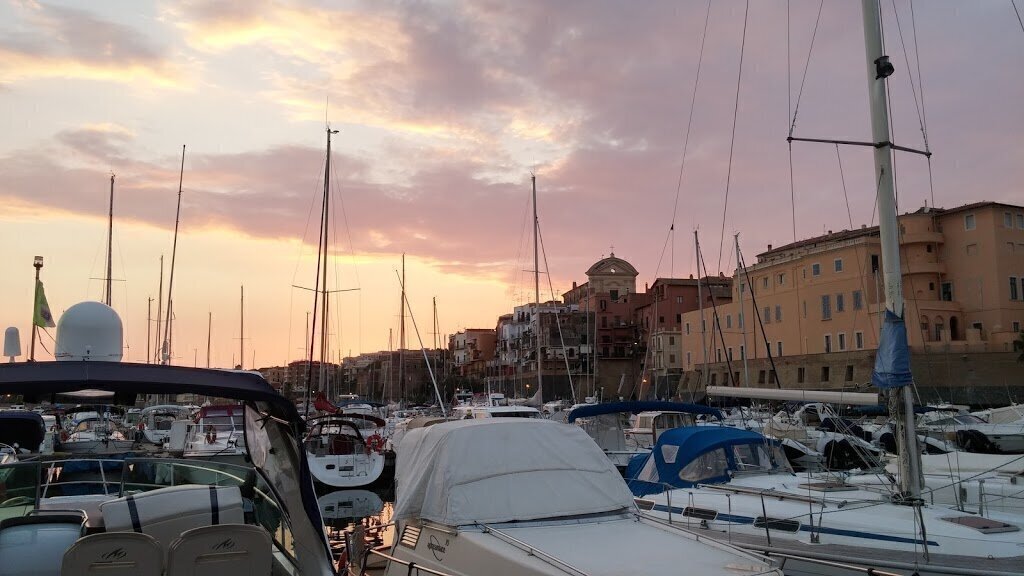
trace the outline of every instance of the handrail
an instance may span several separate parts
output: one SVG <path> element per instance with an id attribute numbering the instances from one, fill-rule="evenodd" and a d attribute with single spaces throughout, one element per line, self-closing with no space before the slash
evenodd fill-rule
<path id="1" fill-rule="evenodd" d="M 492 533 L 498 536 L 505 541 L 523 549 L 531 556 L 535 556 L 564 571 L 581 576 L 587 576 L 589 574 L 577 568 L 518 539 L 493 527 L 486 524 L 476 524 L 483 529 L 485 533 Z"/>
<path id="2" fill-rule="evenodd" d="M 419 565 L 414 562 L 406 561 L 380 551 L 369 548 L 365 552 L 360 568 L 360 576 L 366 574 L 366 558 L 371 555 L 378 556 L 392 562 L 408 567 L 408 573 L 411 574 L 413 570 L 426 573 L 435 576 L 453 576 L 452 574 L 443 572 Z"/>

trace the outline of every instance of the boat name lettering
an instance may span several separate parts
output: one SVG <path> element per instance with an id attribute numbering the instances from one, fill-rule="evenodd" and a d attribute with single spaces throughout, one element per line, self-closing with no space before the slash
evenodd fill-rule
<path id="1" fill-rule="evenodd" d="M 431 535 L 427 546 L 434 556 L 436 560 L 440 561 L 442 560 L 441 555 L 445 554 L 447 546 L 449 545 L 449 541 L 447 538 L 443 546 L 434 535 Z"/>

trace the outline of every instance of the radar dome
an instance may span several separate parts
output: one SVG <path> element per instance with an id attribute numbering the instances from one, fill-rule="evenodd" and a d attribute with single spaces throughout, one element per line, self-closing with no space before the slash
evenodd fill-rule
<path id="1" fill-rule="evenodd" d="M 76 304 L 65 311 L 60 318 L 57 328 L 55 360 L 69 360 L 120 361 L 122 357 L 122 348 L 123 326 L 118 314 L 110 307 L 96 301 L 87 301 Z"/>

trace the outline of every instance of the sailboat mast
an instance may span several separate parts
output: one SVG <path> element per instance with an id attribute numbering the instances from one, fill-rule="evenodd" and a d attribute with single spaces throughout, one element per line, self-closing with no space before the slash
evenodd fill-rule
<path id="1" fill-rule="evenodd" d="M 115 175 L 112 173 L 110 179 L 110 190 L 109 201 L 108 224 L 107 253 L 107 258 L 105 290 L 105 299 L 104 303 L 108 306 L 112 306 L 112 245 L 113 223 L 113 204 Z"/>
<path id="2" fill-rule="evenodd" d="M 239 365 L 240 370 L 244 368 L 244 284 L 240 288 L 240 335 L 239 340 L 240 344 Z"/>
<path id="3" fill-rule="evenodd" d="M 156 357 L 154 358 L 158 363 L 162 364 L 162 348 L 160 344 L 161 341 L 163 312 L 163 275 L 164 265 L 163 267 L 164 258 L 162 254 L 160 257 L 160 267 L 158 299 L 157 300 L 158 306 L 156 322 L 156 332 L 155 336 L 156 340 L 154 344 Z"/>
<path id="4" fill-rule="evenodd" d="M 747 331 L 746 327 L 744 301 L 744 289 L 739 290 L 739 298 L 740 320 L 742 324 L 743 345 L 741 349 L 741 354 L 743 363 L 744 375 L 744 385 L 748 387 L 750 383 L 747 358 Z M 738 233 L 734 235 L 737 258 L 737 265 L 739 266 L 740 257 L 739 259 L 740 250 L 738 237 Z"/>
<path id="5" fill-rule="evenodd" d="M 167 349 L 163 352 L 162 364 L 168 364 L 172 355 L 171 342 L 172 335 L 171 331 L 172 299 L 172 295 L 176 255 L 176 248 L 178 232 L 180 221 L 180 216 L 183 176 L 183 170 L 186 148 L 183 144 L 182 151 L 182 156 L 179 177 L 179 186 L 177 202 L 177 208 L 174 235 L 172 246 L 172 257 L 167 297 L 168 298 L 167 319 L 165 325 L 164 343 Z"/>
<path id="6" fill-rule="evenodd" d="M 536 184 L 536 179 L 535 175 L 531 175 L 534 230 L 534 265 L 535 287 L 535 332 L 537 367 L 537 393 L 543 401 L 542 382 L 541 332 L 540 304 L 539 287 L 539 248 L 538 244 L 539 230 L 539 223 L 537 207 Z"/>
<path id="7" fill-rule="evenodd" d="M 206 364 L 206 368 L 210 368 L 211 348 L 212 322 L 212 312 L 208 312 L 208 334 L 207 343 Z"/>
<path id="8" fill-rule="evenodd" d="M 151 348 L 152 340 L 151 342 L 152 322 L 152 304 L 153 300 L 152 297 L 148 297 L 147 310 L 147 346 L 146 363 L 148 364 L 152 362 Z"/>
<path id="9" fill-rule="evenodd" d="M 891 314 L 902 321 L 904 310 L 897 216 L 894 190 L 886 79 L 894 70 L 884 54 L 879 0 L 862 0 L 872 134 L 874 143 L 874 164 L 878 187 L 877 193 L 884 287 L 886 295 L 886 326 Z M 903 496 L 911 500 L 919 500 L 921 491 L 920 465 L 914 419 L 912 390 L 909 385 L 903 384 L 886 390 L 890 412 L 898 421 L 896 437 L 900 466 L 899 482 Z M 894 344 L 907 350 L 906 332 L 898 332 L 904 340 Z"/>
<path id="10" fill-rule="evenodd" d="M 702 375 L 702 381 L 706 387 L 708 384 L 708 352 L 706 330 L 706 323 L 703 304 L 704 300 L 703 295 L 701 275 L 701 253 L 699 243 L 698 231 L 694 230 L 695 249 L 696 253 L 697 273 L 698 300 L 701 323 L 702 357 L 703 368 Z"/>
<path id="11" fill-rule="evenodd" d="M 399 384 L 400 400 L 405 400 L 405 392 L 404 352 L 406 345 L 405 322 L 405 311 L 406 301 L 405 284 L 406 280 L 405 273 L 405 255 L 403 252 L 401 261 L 402 277 L 401 296 L 400 319 L 400 331 L 398 344 L 399 358 Z"/>

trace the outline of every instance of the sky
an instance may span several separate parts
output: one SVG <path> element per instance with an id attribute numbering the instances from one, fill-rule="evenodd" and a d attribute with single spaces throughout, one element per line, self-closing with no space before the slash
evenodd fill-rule
<path id="1" fill-rule="evenodd" d="M 32 309 L 33 255 L 45 257 L 42 278 L 54 316 L 81 300 L 102 300 L 110 177 L 114 173 L 113 305 L 125 324 L 126 360 L 142 362 L 155 339 L 162 259 L 167 297 L 180 172 L 181 212 L 174 271 L 173 364 L 205 366 L 209 323 L 212 366 L 276 366 L 308 355 L 307 319 L 315 276 L 328 125 L 332 128 L 329 286 L 331 358 L 397 347 L 403 253 L 410 310 L 408 345 L 413 349 L 464 328 L 494 327 L 498 316 L 533 299 L 530 176 L 535 174 L 542 249 L 542 299 L 584 282 L 587 267 L 613 251 L 639 269 L 638 289 L 659 277 L 695 274 L 695 229 L 710 274 L 735 270 L 734 233 L 748 264 L 770 245 L 876 222 L 871 149 L 800 143 L 787 147 L 786 136 L 871 140 L 860 2 L 807 0 L 481 1 L 136 1 L 56 2 L 0 0 L 0 326 L 18 326 L 27 352 Z M 933 153 L 930 167 L 923 156 L 899 154 L 896 167 L 900 211 L 986 200 L 1024 204 L 1024 32 L 1010 1 L 882 0 L 886 50 L 897 71 L 889 80 L 893 142 Z M 50 359 L 55 330 L 41 336 L 37 359 Z"/>

